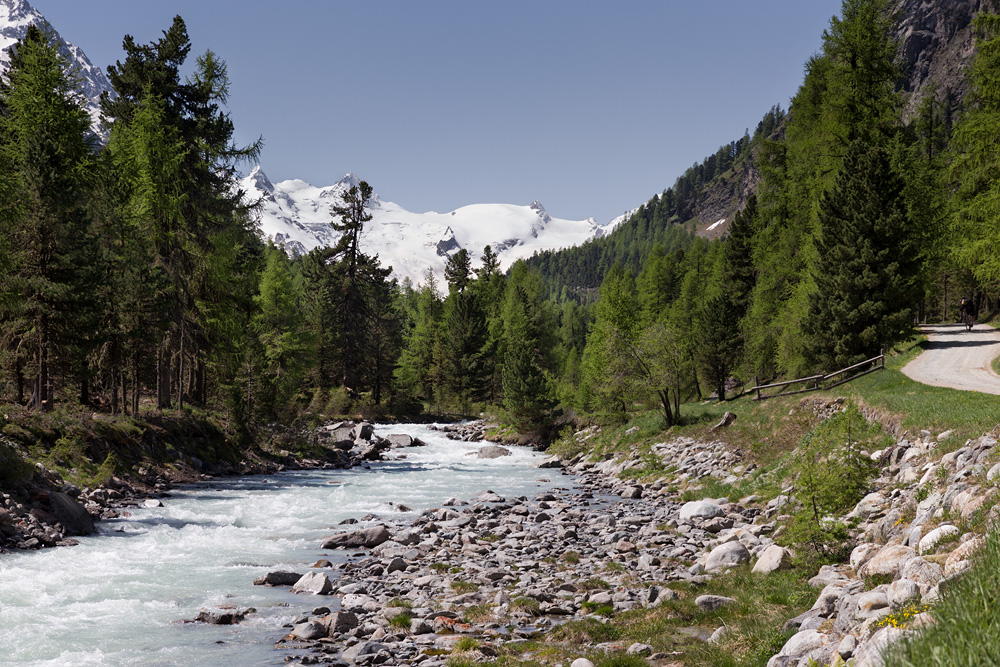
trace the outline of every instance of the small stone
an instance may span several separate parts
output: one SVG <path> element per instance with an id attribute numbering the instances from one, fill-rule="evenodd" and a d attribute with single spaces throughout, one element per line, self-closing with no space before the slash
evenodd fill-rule
<path id="1" fill-rule="evenodd" d="M 707 611 L 711 611 L 736 602 L 736 600 L 729 597 L 714 595 L 701 595 L 695 599 L 696 606 Z"/>
<path id="2" fill-rule="evenodd" d="M 857 645 L 857 640 L 855 636 L 850 634 L 848 634 L 843 637 L 838 645 L 837 651 L 839 656 L 844 660 L 848 660 L 852 656 Z"/>

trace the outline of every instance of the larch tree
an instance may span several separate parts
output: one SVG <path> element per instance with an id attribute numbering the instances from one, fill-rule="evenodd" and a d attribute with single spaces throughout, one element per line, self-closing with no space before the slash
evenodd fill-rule
<path id="1" fill-rule="evenodd" d="M 24 39 L 13 47 L 10 67 L 0 85 L 0 163 L 4 166 L 7 196 L 0 204 L 0 235 L 8 245 L 10 266 L 0 279 L 7 296 L 1 304 L 3 337 L 15 358 L 4 364 L 13 369 L 20 396 L 22 377 L 31 376 L 32 405 L 38 409 L 51 405 L 56 377 L 73 375 L 81 363 L 80 350 L 84 349 L 84 309 L 90 300 L 88 287 L 93 275 L 94 244 L 86 202 L 88 189 L 86 170 L 93 160 L 88 116 L 82 107 L 66 64 L 50 37 L 36 27 L 30 27 Z"/>

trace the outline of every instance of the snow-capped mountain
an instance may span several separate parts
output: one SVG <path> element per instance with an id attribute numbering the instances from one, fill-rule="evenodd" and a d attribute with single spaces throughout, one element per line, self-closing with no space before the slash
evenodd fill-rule
<path id="1" fill-rule="evenodd" d="M 373 217 L 366 225 L 361 247 L 367 254 L 378 254 L 383 264 L 392 266 L 395 275 L 421 283 L 429 268 L 441 279 L 447 259 L 461 249 L 467 249 L 476 264 L 486 245 L 490 245 L 505 269 L 518 259 L 529 257 L 536 251 L 569 247 L 610 233 L 615 221 L 602 225 L 591 218 L 578 221 L 553 218 L 537 200 L 528 206 L 501 204 L 480 204 L 465 206 L 446 213 L 413 213 L 374 194 L 368 208 Z M 250 202 L 259 201 L 260 226 L 264 234 L 291 253 L 304 253 L 317 247 L 334 245 L 338 236 L 331 226 L 331 206 L 339 202 L 343 192 L 360 181 L 351 173 L 331 186 L 316 187 L 298 179 L 273 184 L 258 165 L 240 184 Z"/>
<path id="2" fill-rule="evenodd" d="M 70 62 L 71 70 L 79 78 L 79 89 L 84 101 L 84 105 L 91 118 L 91 125 L 97 135 L 101 135 L 100 122 L 99 99 L 102 92 L 112 92 L 112 87 L 100 68 L 92 64 L 80 48 L 63 39 L 40 13 L 24 0 L 0 0 L 0 73 L 5 72 L 10 64 L 9 48 L 26 35 L 29 25 L 36 25 L 44 31 L 50 31 L 59 46 L 59 52 Z"/>

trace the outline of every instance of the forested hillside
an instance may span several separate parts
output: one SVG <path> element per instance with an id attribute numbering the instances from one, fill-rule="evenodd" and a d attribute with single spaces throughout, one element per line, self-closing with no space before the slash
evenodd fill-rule
<path id="1" fill-rule="evenodd" d="M 236 167 L 260 146 L 238 147 L 225 105 L 228 81 L 224 62 L 210 50 L 197 58 L 191 78 L 178 74 L 192 47 L 180 17 L 151 45 L 125 40 L 126 59 L 108 70 L 117 97 L 103 100 L 111 135 L 106 147 L 93 144 L 65 62 L 43 34 L 33 30 L 17 48 L 0 93 L 0 395 L 18 409 L 49 410 L 62 405 L 118 414 L 196 408 L 223 414 L 232 431 L 248 437 L 266 422 L 340 414 L 499 413 L 523 429 L 552 424 L 571 411 L 617 418 L 640 404 L 657 405 L 669 426 L 682 418 L 681 403 L 711 394 L 724 398 L 733 382 L 845 367 L 911 336 L 914 318 L 953 319 L 957 294 L 973 295 L 984 311 L 993 308 L 1000 283 L 997 237 L 1000 161 L 991 145 L 1000 124 L 1000 18 L 986 14 L 975 20 L 977 47 L 965 98 L 928 84 L 912 112 L 900 82 L 906 80 L 900 22 L 888 0 L 845 0 L 841 15 L 833 18 L 787 112 L 775 106 L 743 138 L 727 143 L 650 201 L 610 237 L 560 253 L 544 253 L 502 274 L 489 247 L 476 267 L 464 249 L 448 260 L 445 284 L 396 282 L 379 260 L 360 251 L 372 189 L 365 181 L 346 191 L 330 215 L 340 242 L 293 259 L 262 241 L 234 183 Z M 722 241 L 696 236 L 692 217 L 713 192 L 728 192 L 741 203 Z"/>

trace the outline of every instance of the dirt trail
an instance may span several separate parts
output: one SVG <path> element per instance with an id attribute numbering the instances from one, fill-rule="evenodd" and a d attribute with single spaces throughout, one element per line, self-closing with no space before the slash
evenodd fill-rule
<path id="1" fill-rule="evenodd" d="M 1000 395 L 1000 376 L 991 369 L 991 361 L 1000 354 L 1000 330 L 979 323 L 969 332 L 960 323 L 920 327 L 929 337 L 925 351 L 903 368 L 902 372 L 911 378 L 924 384 Z"/>

